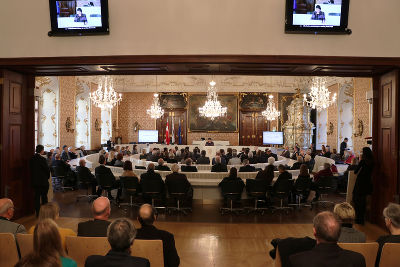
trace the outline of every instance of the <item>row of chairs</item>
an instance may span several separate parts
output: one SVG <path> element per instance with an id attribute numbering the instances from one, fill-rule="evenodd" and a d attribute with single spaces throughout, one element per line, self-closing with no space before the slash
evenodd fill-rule
<path id="1" fill-rule="evenodd" d="M 66 236 L 66 247 L 68 256 L 77 262 L 78 267 L 83 267 L 87 257 L 91 255 L 105 255 L 111 249 L 106 237 L 80 237 Z M 33 251 L 33 235 L 29 234 L 17 234 L 15 239 L 14 235 L 10 233 L 0 233 L 0 265 L 3 267 L 12 267 L 19 261 L 18 246 L 21 257 L 23 257 Z M 160 267 L 164 266 L 163 251 L 162 240 L 135 240 L 131 248 L 131 255 L 149 259 L 151 266 Z"/>
<path id="2" fill-rule="evenodd" d="M 338 243 L 339 246 L 344 249 L 354 251 L 359 253 L 363 255 L 365 259 L 366 263 L 366 267 L 374 267 L 375 265 L 377 255 L 379 246 L 375 241 L 370 243 Z M 386 243 L 383 247 L 381 256 L 379 266 L 384 267 L 395 266 L 399 266 L 400 244 L 398 243 Z M 275 267 L 282 267 L 282 262 L 279 253 L 279 246 L 276 251 Z"/>

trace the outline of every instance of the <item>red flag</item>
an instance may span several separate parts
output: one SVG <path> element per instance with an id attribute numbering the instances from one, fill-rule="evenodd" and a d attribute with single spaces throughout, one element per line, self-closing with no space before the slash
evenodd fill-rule
<path id="1" fill-rule="evenodd" d="M 168 146 L 170 142 L 169 131 L 169 125 L 168 120 L 167 118 L 166 131 L 166 143 Z"/>

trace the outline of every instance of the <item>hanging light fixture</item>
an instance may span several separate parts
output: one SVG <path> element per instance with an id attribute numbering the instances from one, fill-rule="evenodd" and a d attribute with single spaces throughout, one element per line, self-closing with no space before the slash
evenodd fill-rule
<path id="1" fill-rule="evenodd" d="M 280 116 L 280 112 L 276 109 L 273 97 L 273 95 L 269 95 L 269 97 L 267 105 L 266 110 L 263 111 L 262 114 L 267 120 L 272 121 L 276 119 Z"/>
<path id="2" fill-rule="evenodd" d="M 210 119 L 213 120 L 218 117 L 221 117 L 226 115 L 227 111 L 227 107 L 222 107 L 221 103 L 218 100 L 218 96 L 217 91 L 215 86 L 216 82 L 212 81 L 208 84 L 210 85 L 207 90 L 207 99 L 203 107 L 199 107 L 199 113 L 200 115 Z"/>
<path id="3" fill-rule="evenodd" d="M 147 110 L 147 114 L 153 119 L 157 119 L 161 118 L 164 114 L 164 111 L 160 105 L 159 96 L 156 92 L 153 97 L 153 102 L 150 108 L 150 109 Z M 156 77 L 156 91 L 157 89 L 157 75 Z"/>
<path id="4" fill-rule="evenodd" d="M 102 109 L 111 109 L 122 100 L 122 93 L 118 94 L 114 91 L 113 86 L 113 79 L 108 76 L 102 76 L 100 79 L 98 87 L 96 91 L 89 93 L 89 97 L 91 101 L 93 101 L 94 105 Z"/>
<path id="5" fill-rule="evenodd" d="M 327 81 L 326 78 L 321 77 L 317 77 L 313 79 L 313 80 L 310 93 L 306 94 L 303 95 L 304 98 L 303 103 L 312 108 L 312 109 L 316 109 L 315 108 L 319 111 L 323 109 L 325 109 L 331 105 L 336 102 L 336 93 L 333 94 L 332 98 L 330 98 L 330 94 L 331 94 L 326 86 Z"/>

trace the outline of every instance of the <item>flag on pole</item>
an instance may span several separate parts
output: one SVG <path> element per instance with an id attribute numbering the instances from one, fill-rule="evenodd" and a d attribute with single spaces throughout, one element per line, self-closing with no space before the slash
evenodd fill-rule
<path id="1" fill-rule="evenodd" d="M 174 123 L 174 117 L 172 117 L 172 123 L 171 121 L 172 126 L 171 133 L 171 144 L 175 144 L 175 138 Z"/>
<path id="2" fill-rule="evenodd" d="M 169 133 L 169 125 L 168 120 L 167 118 L 166 131 L 166 143 L 168 146 L 170 142 Z"/>
<path id="3" fill-rule="evenodd" d="M 181 122 L 179 119 L 178 137 L 179 137 L 178 141 L 179 140 L 178 144 L 181 145 L 182 143 L 181 128 Z"/>

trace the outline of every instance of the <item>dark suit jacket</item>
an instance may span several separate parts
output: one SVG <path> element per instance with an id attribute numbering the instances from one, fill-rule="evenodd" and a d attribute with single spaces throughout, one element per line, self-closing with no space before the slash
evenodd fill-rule
<path id="1" fill-rule="evenodd" d="M 118 252 L 110 250 L 105 256 L 95 255 L 89 256 L 86 260 L 85 267 L 124 267 L 128 266 L 141 267 L 150 267 L 150 263 L 148 259 L 138 257 L 134 257 L 125 252 Z"/>
<path id="2" fill-rule="evenodd" d="M 256 170 L 254 166 L 249 165 L 245 165 L 245 166 L 240 167 L 239 172 L 255 172 Z"/>
<path id="3" fill-rule="evenodd" d="M 227 163 L 226 159 L 224 159 L 226 158 L 222 156 L 220 157 L 221 159 L 221 164 L 226 165 Z M 214 157 L 212 160 L 212 165 L 215 165 L 216 164 L 215 159 Z"/>
<path id="4" fill-rule="evenodd" d="M 296 162 L 292 165 L 291 170 L 299 170 L 301 165 L 304 163 L 301 162 Z"/>
<path id="5" fill-rule="evenodd" d="M 167 188 L 175 188 L 173 189 L 182 192 L 188 192 L 191 187 L 191 185 L 186 176 L 185 174 L 174 172 L 166 176 L 165 185 L 166 183 Z"/>
<path id="6" fill-rule="evenodd" d="M 143 190 L 148 187 L 150 181 L 152 183 L 154 182 L 160 186 L 163 190 L 162 189 L 163 193 L 165 188 L 164 182 L 160 174 L 153 172 L 155 171 L 150 170 L 145 173 L 141 174 L 140 178 L 140 184 Z"/>
<path id="7" fill-rule="evenodd" d="M 265 180 L 268 185 L 269 185 L 272 183 L 274 176 L 273 174 L 271 177 L 268 176 L 266 171 L 262 170 L 258 172 L 255 179 L 264 180 Z"/>
<path id="8" fill-rule="evenodd" d="M 55 160 L 53 165 L 57 170 L 57 175 L 63 175 L 67 176 L 71 170 L 70 165 L 69 165 L 65 162 L 62 160 Z"/>
<path id="9" fill-rule="evenodd" d="M 78 224 L 78 231 L 77 235 L 79 236 L 90 237 L 106 237 L 107 235 L 107 229 L 111 222 L 109 221 L 94 219 L 95 220 L 91 220 L 84 222 L 82 222 Z"/>
<path id="10" fill-rule="evenodd" d="M 191 166 L 190 164 L 190 166 L 184 165 L 181 166 L 181 171 L 184 172 L 198 172 L 197 168 L 195 166 Z"/>
<path id="11" fill-rule="evenodd" d="M 274 192 L 275 191 L 281 191 L 280 188 L 281 190 L 281 185 L 283 182 L 281 181 L 288 180 L 292 179 L 292 174 L 286 171 L 282 173 L 278 176 L 278 178 L 277 179 L 273 185 Z"/>
<path id="12" fill-rule="evenodd" d="M 267 158 L 272 157 L 276 160 L 274 161 L 278 161 L 278 158 L 276 154 L 272 153 L 268 154 L 270 155 L 266 154 L 266 156 Z"/>
<path id="13" fill-rule="evenodd" d="M 290 151 L 286 150 L 284 150 L 281 154 L 281 156 L 288 158 L 290 158 Z"/>
<path id="14" fill-rule="evenodd" d="M 353 195 L 361 195 L 363 196 L 368 195 L 372 193 L 372 186 L 371 177 L 373 169 L 373 164 L 368 164 L 363 160 L 361 160 L 354 172 L 357 176 L 353 191 Z"/>
<path id="15" fill-rule="evenodd" d="M 105 167 L 104 165 L 101 165 L 95 168 L 95 175 L 98 176 L 98 175 L 105 176 L 113 182 L 115 181 L 115 177 L 110 168 Z"/>
<path id="16" fill-rule="evenodd" d="M 163 244 L 164 260 L 164 267 L 178 267 L 180 263 L 180 259 L 177 252 L 175 245 L 174 235 L 166 231 L 157 229 L 154 225 L 146 225 L 138 229 L 137 232 L 136 239 L 153 240 L 162 240 Z"/>
<path id="17" fill-rule="evenodd" d="M 77 166 L 76 169 L 77 174 L 79 181 L 83 182 L 88 181 L 94 180 L 95 178 L 93 174 L 91 172 L 89 168 L 80 166 Z"/>
<path id="18" fill-rule="evenodd" d="M 70 159 L 76 159 L 77 158 L 77 154 L 76 154 L 72 152 L 68 152 Z"/>
<path id="19" fill-rule="evenodd" d="M 41 156 L 41 155 L 37 153 L 30 159 L 29 166 L 30 164 L 31 178 L 31 183 L 32 187 L 36 187 L 49 186 L 48 180 L 50 176 L 50 170 L 48 165 L 46 159 Z"/>
<path id="20" fill-rule="evenodd" d="M 219 163 L 221 164 L 216 164 L 212 166 L 211 171 L 212 172 L 228 172 L 227 167 L 226 165 Z"/>
<path id="21" fill-rule="evenodd" d="M 210 160 L 209 157 L 200 157 L 196 160 L 196 164 L 203 164 L 207 165 L 210 164 Z"/>
<path id="22" fill-rule="evenodd" d="M 66 161 L 70 160 L 69 153 L 64 151 L 62 151 L 61 156 L 60 154 L 61 160 Z"/>
<path id="23" fill-rule="evenodd" d="M 293 255 L 301 252 L 308 251 L 314 248 L 316 244 L 316 240 L 309 237 L 299 238 L 294 238 L 290 237 L 283 239 L 275 239 L 270 242 L 275 247 L 270 252 L 271 257 L 275 259 L 276 255 L 276 248 L 280 249 L 279 250 L 279 254 L 282 263 L 282 267 L 290 267 L 289 256 Z"/>
<path id="24" fill-rule="evenodd" d="M 348 267 L 365 267 L 366 265 L 364 257 L 359 253 L 347 250 L 340 248 L 337 244 L 333 243 L 322 243 L 315 246 L 312 250 L 300 253 L 290 256 L 290 266 L 295 267 L 318 267 L 322 266 L 327 267 L 335 267 L 339 266 Z"/>
<path id="25" fill-rule="evenodd" d="M 159 165 L 154 167 L 156 168 L 154 169 L 161 171 L 170 171 L 170 168 L 168 166 L 164 165 L 160 166 Z"/>
<path id="26" fill-rule="evenodd" d="M 167 161 L 167 163 L 177 163 L 177 160 L 176 159 L 172 159 L 168 158 Z"/>

